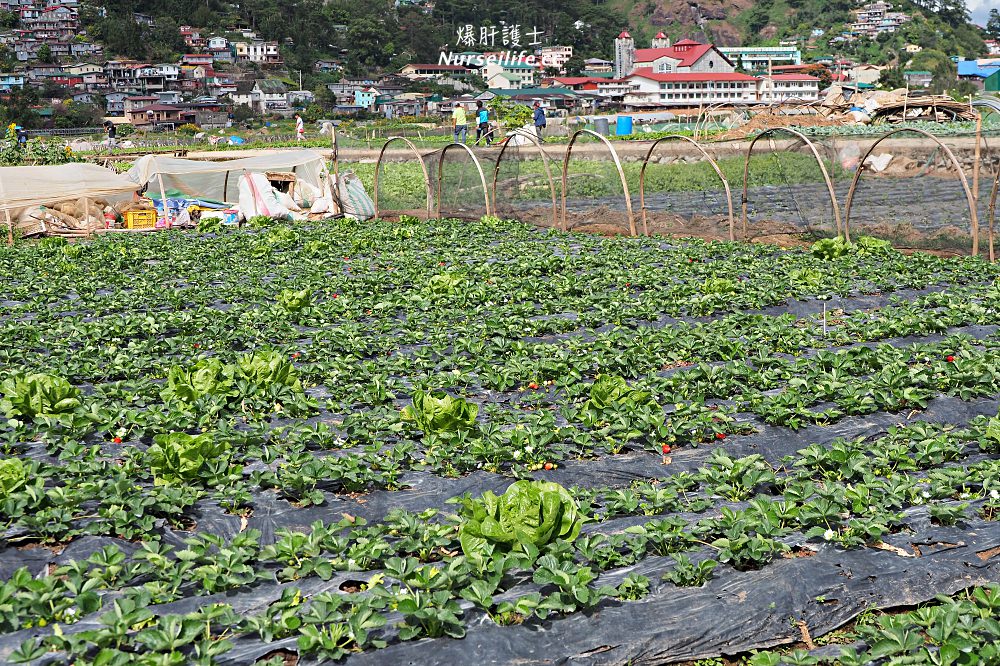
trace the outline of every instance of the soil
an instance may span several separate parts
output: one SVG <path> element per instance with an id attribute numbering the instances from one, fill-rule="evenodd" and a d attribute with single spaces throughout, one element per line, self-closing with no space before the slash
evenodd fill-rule
<path id="1" fill-rule="evenodd" d="M 698 216 L 687 218 L 666 212 L 650 211 L 646 213 L 649 234 L 670 237 L 691 237 L 711 241 L 726 241 L 730 238 L 728 220 L 723 216 Z M 568 211 L 567 224 L 570 231 L 611 237 L 629 235 L 628 223 L 623 212 L 604 207 L 600 207 L 586 211 Z M 811 236 L 787 222 L 756 222 L 749 225 L 745 237 L 738 221 L 735 230 L 735 239 L 758 243 L 771 244 L 783 247 L 804 247 L 812 243 Z M 538 227 L 547 228 L 553 227 L 551 208 L 533 208 L 518 211 L 518 219 Z M 641 213 L 636 213 L 637 233 L 643 233 Z"/>

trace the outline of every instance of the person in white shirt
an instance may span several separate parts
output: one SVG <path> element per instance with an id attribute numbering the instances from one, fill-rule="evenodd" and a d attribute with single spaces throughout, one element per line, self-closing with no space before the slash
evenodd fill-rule
<path id="1" fill-rule="evenodd" d="M 299 114 L 295 114 L 296 140 L 300 142 L 304 140 L 304 122 L 302 118 Z"/>

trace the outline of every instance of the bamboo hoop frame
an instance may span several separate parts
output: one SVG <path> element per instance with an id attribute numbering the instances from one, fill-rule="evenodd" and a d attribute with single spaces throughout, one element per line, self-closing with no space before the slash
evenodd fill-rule
<path id="1" fill-rule="evenodd" d="M 962 187 L 966 196 L 970 212 L 972 240 L 972 256 L 979 256 L 979 229 L 976 202 L 961 164 L 957 159 L 951 149 L 932 134 L 923 130 L 910 128 L 903 128 L 889 132 L 876 140 L 862 156 L 848 192 L 845 207 L 844 223 L 845 227 L 845 238 L 849 241 L 849 226 L 851 209 L 857 186 L 864 171 L 866 160 L 883 141 L 897 134 L 905 132 L 913 132 L 932 140 L 939 148 L 943 149 L 959 176 Z"/>
<path id="2" fill-rule="evenodd" d="M 563 162 L 561 196 L 563 229 L 568 231 L 567 208 L 568 168 L 573 148 L 578 138 L 585 134 L 596 138 L 605 144 L 612 157 L 619 175 L 625 199 L 630 233 L 634 238 L 637 234 L 630 193 L 625 175 L 617 152 L 607 138 L 589 129 L 580 129 L 573 134 L 568 144 Z"/>
<path id="3" fill-rule="evenodd" d="M 497 211 L 496 195 L 498 178 L 501 164 L 511 140 L 515 137 L 520 137 L 530 140 L 539 150 L 551 192 L 553 223 L 553 228 L 559 228 L 559 210 L 554 182 L 549 164 L 551 159 L 544 149 L 542 144 L 534 134 L 518 128 L 502 142 L 501 149 L 494 169 L 492 189 L 493 203 L 493 210 Z"/>
<path id="4" fill-rule="evenodd" d="M 375 171 L 373 187 L 374 191 L 373 201 L 375 209 L 375 218 L 381 217 L 379 205 L 379 178 L 383 159 L 388 146 L 392 143 L 398 141 L 403 142 L 413 153 L 421 167 L 424 179 L 426 194 L 426 219 L 430 219 L 433 215 L 433 197 L 431 183 L 426 166 L 420 153 L 412 142 L 407 138 L 400 136 L 394 136 L 386 140 L 381 149 L 375 165 Z"/>
<path id="5" fill-rule="evenodd" d="M 485 215 L 491 215 L 490 192 L 486 182 L 486 179 L 480 163 L 474 152 L 466 144 L 458 143 L 453 143 L 444 147 L 440 154 L 438 162 L 438 173 L 437 202 L 436 212 L 439 219 L 441 216 L 441 205 L 443 190 L 443 169 L 445 157 L 450 149 L 455 148 L 463 148 L 472 160 L 478 173 L 483 190 L 485 209 Z"/>
<path id="6" fill-rule="evenodd" d="M 696 118 L 693 138 L 697 141 L 703 131 L 707 136 L 708 126 L 710 124 L 713 112 L 726 106 L 726 103 L 719 102 L 711 104 L 702 111 Z"/>
<path id="7" fill-rule="evenodd" d="M 779 127 L 766 130 L 754 138 L 749 145 L 747 150 L 744 167 L 741 206 L 741 214 L 744 236 L 745 238 L 747 234 L 748 192 L 748 184 L 750 161 L 754 147 L 759 140 L 768 135 L 773 145 L 773 135 L 778 132 L 788 133 L 796 137 L 808 147 L 817 161 L 824 179 L 832 205 L 835 220 L 837 236 L 844 235 L 845 240 L 849 241 L 849 234 L 846 228 L 842 224 L 839 205 L 832 180 L 813 142 L 804 135 L 796 130 L 786 127 Z"/>
<path id="8" fill-rule="evenodd" d="M 647 209 L 645 203 L 645 177 L 646 169 L 655 150 L 660 143 L 673 139 L 680 139 L 688 142 L 700 151 L 708 161 L 722 182 L 725 190 L 728 209 L 729 233 L 729 241 L 735 241 L 735 228 L 734 211 L 730 186 L 722 171 L 717 163 L 701 144 L 689 137 L 678 135 L 669 135 L 653 142 L 646 155 L 640 170 L 639 185 L 640 208 L 643 228 L 643 235 L 649 236 L 647 217 Z"/>

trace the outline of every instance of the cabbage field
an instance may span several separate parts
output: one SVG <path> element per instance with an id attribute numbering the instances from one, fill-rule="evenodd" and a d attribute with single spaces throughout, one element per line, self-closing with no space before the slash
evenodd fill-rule
<path id="1" fill-rule="evenodd" d="M 105 236 L 80 244 L 51 239 L 0 249 L 0 448 L 0 663 L 100 665 L 261 664 L 824 664 L 998 664 L 1000 656 L 1000 269 L 980 259 L 903 256 L 877 240 L 822 241 L 810 249 L 658 238 L 607 238 L 539 229 L 502 219 L 420 221 L 405 217 L 395 221 L 270 224 L 251 229 Z"/>

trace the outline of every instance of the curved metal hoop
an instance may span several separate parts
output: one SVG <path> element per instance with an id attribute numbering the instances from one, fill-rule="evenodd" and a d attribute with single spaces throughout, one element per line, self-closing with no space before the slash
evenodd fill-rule
<path id="1" fill-rule="evenodd" d="M 627 182 L 618 154 L 607 138 L 589 129 L 580 129 L 573 134 L 567 147 L 563 163 L 561 196 L 563 229 L 568 229 L 567 210 L 568 167 L 573 148 L 578 138 L 584 134 L 592 136 L 603 142 L 612 156 L 615 166 L 618 171 L 625 198 L 630 233 L 631 237 L 637 235 L 630 194 Z"/>
<path id="2" fill-rule="evenodd" d="M 848 241 L 849 237 L 847 230 L 842 228 L 840 210 L 832 180 L 814 144 L 803 134 L 793 129 L 785 127 L 779 127 L 766 130 L 754 138 L 748 147 L 744 166 L 742 197 L 741 202 L 742 212 L 741 216 L 744 234 L 745 238 L 747 234 L 748 182 L 750 161 L 755 144 L 761 139 L 777 132 L 786 132 L 794 136 L 807 145 L 815 158 L 823 176 L 832 205 L 836 226 L 836 232 L 838 236 L 843 234 Z"/>
<path id="3" fill-rule="evenodd" d="M 374 185 L 374 194 L 373 199 L 376 218 L 380 217 L 379 198 L 379 176 L 384 155 L 389 145 L 396 141 L 402 141 L 413 153 L 421 167 L 424 179 L 426 192 L 426 219 L 432 218 L 432 191 L 429 177 L 426 166 L 423 161 L 422 157 L 416 147 L 409 139 L 399 136 L 395 136 L 386 140 L 381 149 L 375 166 Z"/>
<path id="4" fill-rule="evenodd" d="M 849 226 L 851 209 L 855 192 L 861 176 L 865 169 L 865 162 L 879 144 L 885 140 L 897 134 L 905 132 L 913 132 L 932 140 L 943 150 L 959 175 L 962 187 L 966 196 L 970 212 L 972 240 L 972 256 L 978 256 L 979 250 L 979 230 L 977 209 L 975 200 L 960 162 L 956 158 L 951 149 L 930 133 L 920 129 L 904 128 L 891 131 L 877 139 L 862 156 L 848 192 L 845 207 L 845 235 L 849 241 Z"/>
<path id="5" fill-rule="evenodd" d="M 645 236 L 649 235 L 647 219 L 647 209 L 645 203 L 645 173 L 650 160 L 657 146 L 662 142 L 674 139 L 680 139 L 688 142 L 697 148 L 708 161 L 722 182 L 725 190 L 728 209 L 729 233 L 730 242 L 735 240 L 735 225 L 733 205 L 730 187 L 724 174 L 714 159 L 698 142 L 689 137 L 680 135 L 668 135 L 653 142 L 646 155 L 641 168 L 639 184 L 640 208 L 642 218 L 643 232 Z"/>
<path id="6" fill-rule="evenodd" d="M 475 166 L 479 176 L 483 191 L 485 207 L 485 215 L 491 215 L 490 196 L 490 192 L 487 186 L 485 176 L 480 163 L 474 153 L 467 145 L 460 143 L 452 143 L 443 148 L 439 157 L 438 170 L 437 205 L 436 213 L 439 219 L 441 216 L 441 204 L 443 189 L 443 170 L 444 162 L 447 152 L 453 148 L 460 148 L 464 149 L 472 160 Z"/>
<path id="7" fill-rule="evenodd" d="M 528 139 L 537 147 L 541 156 L 548 183 L 550 187 L 552 206 L 553 228 L 558 228 L 559 222 L 559 210 L 556 195 L 556 191 L 549 164 L 550 159 L 541 143 L 535 135 L 521 129 L 517 129 L 504 140 L 494 169 L 492 191 L 494 213 L 498 210 L 496 201 L 498 176 L 503 158 L 513 138 L 518 137 Z"/>

